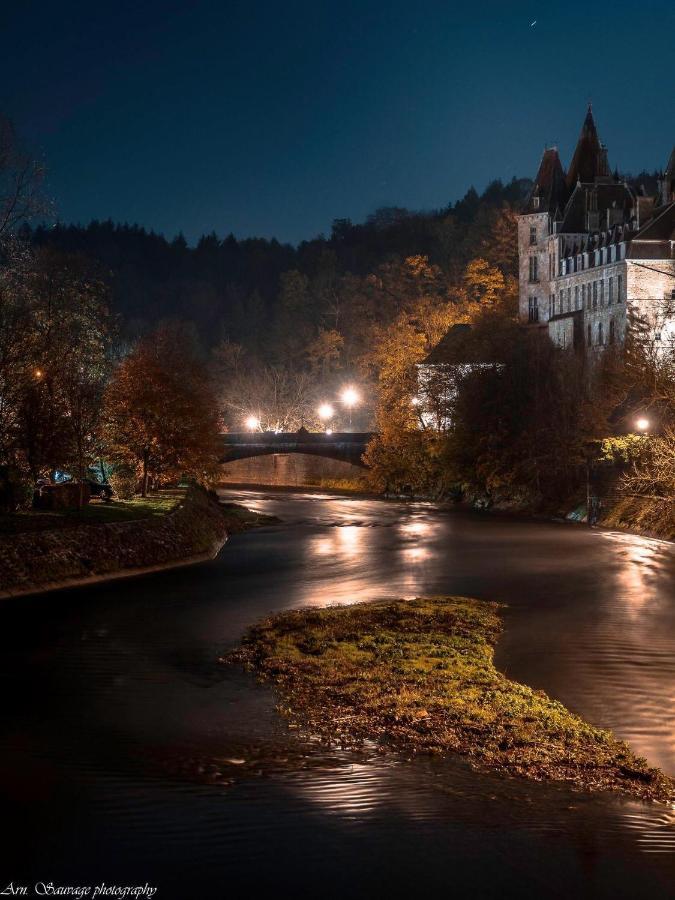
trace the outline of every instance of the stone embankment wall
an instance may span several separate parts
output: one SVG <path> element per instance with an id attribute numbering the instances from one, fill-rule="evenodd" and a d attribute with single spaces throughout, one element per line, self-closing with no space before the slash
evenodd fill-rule
<path id="1" fill-rule="evenodd" d="M 292 454 L 273 454 L 232 461 L 221 466 L 220 483 L 257 484 L 280 486 L 321 486 L 323 482 L 354 479 L 359 480 L 364 476 L 364 469 L 347 462 L 296 453 Z"/>
<path id="2" fill-rule="evenodd" d="M 75 526 L 0 536 L 0 596 L 10 596 L 62 587 L 150 571 L 154 569 L 204 560 L 214 557 L 227 539 L 225 519 L 217 504 L 202 489 L 190 488 L 176 508 L 169 513 L 128 522 L 83 524 Z"/>

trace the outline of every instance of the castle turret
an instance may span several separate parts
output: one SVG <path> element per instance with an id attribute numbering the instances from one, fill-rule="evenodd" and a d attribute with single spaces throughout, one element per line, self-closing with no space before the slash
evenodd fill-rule
<path id="1" fill-rule="evenodd" d="M 591 106 L 589 105 L 587 112 L 567 176 L 567 187 L 569 191 L 573 190 L 577 182 L 594 184 L 597 179 L 611 179 L 611 174 L 607 157 L 607 151 L 600 142 L 595 124 Z"/>
<path id="2" fill-rule="evenodd" d="M 518 227 L 519 259 L 519 307 L 521 319 L 532 324 L 544 324 L 548 317 L 549 280 L 552 274 L 549 251 L 550 238 L 553 232 L 553 221 L 562 214 L 567 197 L 564 173 L 557 148 L 549 148 L 544 151 L 531 193 L 528 199 L 524 215 L 519 216 Z"/>
<path id="3" fill-rule="evenodd" d="M 565 183 L 565 175 L 556 146 L 544 151 L 541 161 L 527 205 L 526 213 L 547 212 L 555 214 L 556 210 L 563 210 L 567 198 Z"/>
<path id="4" fill-rule="evenodd" d="M 660 205 L 666 205 L 675 201 L 675 146 L 672 151 L 666 168 L 659 182 L 659 201 Z"/>

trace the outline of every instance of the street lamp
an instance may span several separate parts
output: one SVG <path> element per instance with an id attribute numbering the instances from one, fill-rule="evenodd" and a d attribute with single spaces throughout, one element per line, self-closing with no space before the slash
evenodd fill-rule
<path id="1" fill-rule="evenodd" d="M 325 422 L 333 418 L 334 414 L 334 409 L 332 405 L 328 403 L 324 403 L 319 406 L 317 411 L 320 419 Z"/>
<path id="2" fill-rule="evenodd" d="M 649 430 L 650 424 L 649 420 L 643 417 L 636 420 L 636 427 L 638 431 L 644 434 Z"/>
<path id="3" fill-rule="evenodd" d="M 247 430 L 251 431 L 255 431 L 259 429 L 261 424 L 259 418 L 253 415 L 247 417 L 244 424 Z"/>
<path id="4" fill-rule="evenodd" d="M 353 386 L 349 386 L 343 389 L 340 399 L 349 411 L 349 428 L 352 429 L 352 413 L 353 409 L 360 401 L 360 396 L 357 390 Z"/>

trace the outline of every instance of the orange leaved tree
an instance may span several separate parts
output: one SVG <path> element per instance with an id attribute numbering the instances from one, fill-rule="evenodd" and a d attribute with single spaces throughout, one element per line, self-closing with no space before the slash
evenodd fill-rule
<path id="1" fill-rule="evenodd" d="M 208 482 L 217 470 L 219 421 L 217 403 L 192 330 L 178 323 L 162 324 L 154 333 L 142 338 L 116 368 L 104 395 L 104 426 L 107 448 L 111 458 L 119 463 L 134 466 L 141 481 L 143 497 L 147 495 L 149 477 L 158 483 L 169 483 L 185 477 Z"/>

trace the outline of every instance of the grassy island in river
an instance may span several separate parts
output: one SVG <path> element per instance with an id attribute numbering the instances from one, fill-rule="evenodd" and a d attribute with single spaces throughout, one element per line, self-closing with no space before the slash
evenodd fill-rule
<path id="1" fill-rule="evenodd" d="M 286 612 L 272 617 L 248 630 L 241 649 L 227 659 L 239 661 L 277 684 L 286 717 L 330 742 L 349 747 L 371 739 L 405 752 L 458 753 L 467 756 L 476 766 L 533 779 L 571 782 L 586 789 L 620 791 L 638 798 L 671 801 L 675 798 L 675 781 L 634 755 L 628 746 L 610 733 L 590 725 L 544 693 L 508 679 L 495 668 L 492 655 L 501 627 L 497 604 L 460 597 L 437 597 Z"/>

